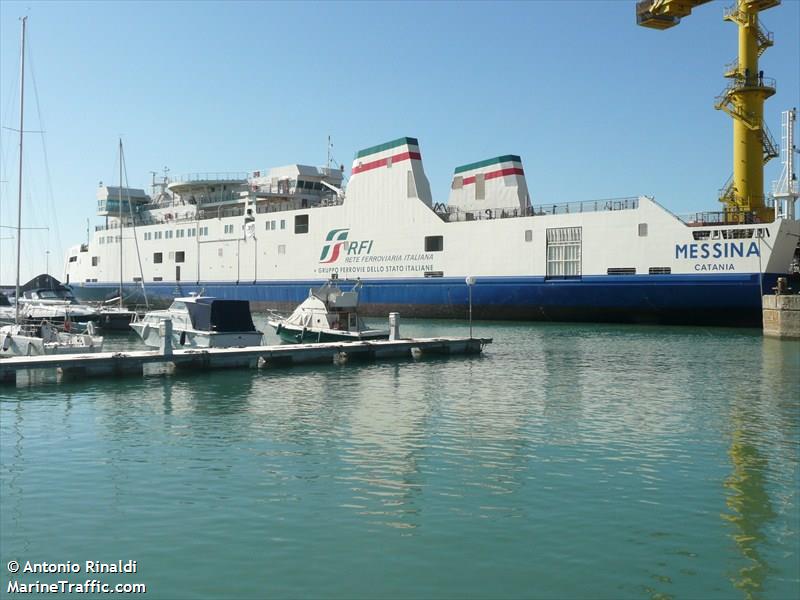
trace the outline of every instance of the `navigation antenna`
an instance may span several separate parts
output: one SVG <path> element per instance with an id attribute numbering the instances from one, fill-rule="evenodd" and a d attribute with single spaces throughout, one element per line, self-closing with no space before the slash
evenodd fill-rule
<path id="1" fill-rule="evenodd" d="M 795 153 L 800 153 L 794 141 L 794 131 L 797 113 L 797 108 L 782 112 L 782 120 L 781 153 L 783 167 L 779 179 L 774 181 L 772 187 L 773 196 L 775 200 L 775 219 L 782 218 L 790 220 L 796 219 L 796 202 L 800 194 L 794 160 Z"/>

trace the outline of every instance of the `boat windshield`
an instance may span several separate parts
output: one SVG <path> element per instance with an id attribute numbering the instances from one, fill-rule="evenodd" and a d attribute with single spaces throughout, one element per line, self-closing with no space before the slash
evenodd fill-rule
<path id="1" fill-rule="evenodd" d="M 184 312 L 187 310 L 186 305 L 183 301 L 174 301 L 170 307 L 170 310 L 175 311 L 179 311 Z"/>
<path id="2" fill-rule="evenodd" d="M 67 300 L 75 304 L 75 299 L 69 291 L 65 290 L 39 290 L 32 295 L 32 297 L 44 300 Z"/>

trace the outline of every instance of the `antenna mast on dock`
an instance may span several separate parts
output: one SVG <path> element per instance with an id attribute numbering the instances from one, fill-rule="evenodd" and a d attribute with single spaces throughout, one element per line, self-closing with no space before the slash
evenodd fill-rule
<path id="1" fill-rule="evenodd" d="M 749 215 L 768 222 L 772 217 L 771 210 L 767 207 L 764 194 L 763 165 L 779 155 L 776 146 L 763 120 L 763 106 L 766 99 L 775 94 L 775 80 L 764 76 L 758 65 L 758 58 L 774 43 L 773 34 L 759 26 L 758 12 L 780 5 L 780 0 L 735 0 L 734 5 L 723 12 L 723 19 L 738 24 L 739 50 L 737 59 L 725 67 L 724 76 L 732 81 L 715 101 L 715 108 L 726 112 L 733 120 L 733 175 L 720 191 L 719 201 L 724 204 L 727 220 L 742 221 Z M 675 26 L 696 7 L 711 0 L 642 0 L 636 4 L 637 24 L 656 29 L 666 29 Z"/>
<path id="2" fill-rule="evenodd" d="M 794 155 L 799 152 L 794 141 L 794 131 L 796 119 L 797 108 L 782 112 L 782 123 L 781 152 L 783 168 L 779 179 L 773 182 L 772 190 L 775 201 L 775 219 L 781 218 L 794 220 L 796 216 L 796 202 L 800 195 L 795 167 Z"/>

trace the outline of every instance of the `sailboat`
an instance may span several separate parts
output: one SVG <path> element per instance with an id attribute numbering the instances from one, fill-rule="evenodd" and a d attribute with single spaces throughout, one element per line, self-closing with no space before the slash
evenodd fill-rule
<path id="1" fill-rule="evenodd" d="M 37 323 L 23 323 L 20 317 L 21 304 L 18 300 L 15 304 L 14 324 L 0 327 L 0 357 L 25 356 L 48 354 L 69 354 L 95 352 L 102 350 L 103 338 L 86 333 L 82 334 L 60 331 L 52 324 L 47 321 Z M 26 17 L 22 17 L 20 85 L 19 164 L 17 234 L 16 287 L 15 298 L 20 299 L 21 214 L 22 205 L 24 108 L 24 72 Z"/>
<path id="2" fill-rule="evenodd" d="M 129 332 L 131 323 L 137 316 L 136 312 L 127 308 L 124 304 L 123 287 L 123 231 L 124 227 L 123 206 L 123 192 L 128 189 L 123 187 L 123 171 L 124 157 L 122 140 L 120 137 L 119 144 L 119 189 L 118 208 L 119 230 L 119 288 L 117 297 L 108 300 L 99 310 L 99 323 L 104 330 L 124 331 Z M 132 208 L 128 198 L 128 204 L 132 225 L 133 219 Z"/>

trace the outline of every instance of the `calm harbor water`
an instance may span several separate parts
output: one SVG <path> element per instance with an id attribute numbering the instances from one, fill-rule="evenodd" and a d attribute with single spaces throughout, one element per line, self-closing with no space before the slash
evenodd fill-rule
<path id="1" fill-rule="evenodd" d="M 0 595 L 7 595 L 7 561 L 138 561 L 136 575 L 26 575 L 19 582 L 100 579 L 108 582 L 145 583 L 150 598 L 381 597 L 470 598 L 798 598 L 800 589 L 800 344 L 763 339 L 758 330 L 743 330 L 482 322 L 475 325 L 475 335 L 495 337 L 483 356 L 367 364 L 88 381 L 0 390 Z M 403 320 L 403 335 L 466 335 L 465 323 Z M 133 338 L 109 339 L 109 347 L 131 347 Z"/>

